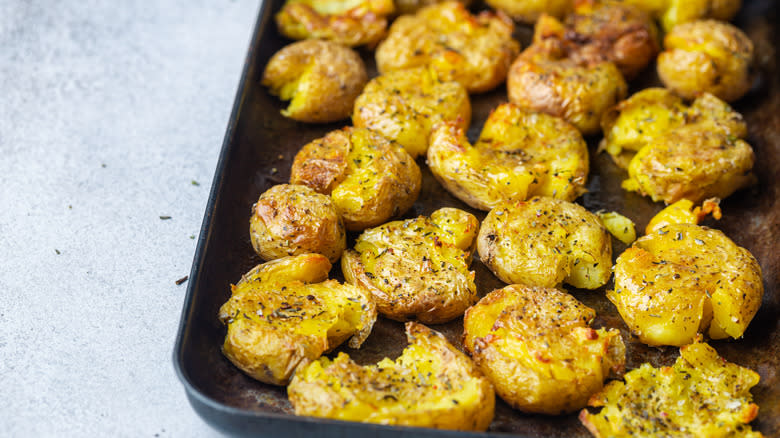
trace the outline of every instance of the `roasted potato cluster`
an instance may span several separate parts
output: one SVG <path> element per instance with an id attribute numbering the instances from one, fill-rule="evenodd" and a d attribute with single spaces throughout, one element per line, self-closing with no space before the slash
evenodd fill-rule
<path id="1" fill-rule="evenodd" d="M 460 83 L 453 81 L 440 81 L 426 66 L 396 71 L 378 76 L 370 81 L 356 101 L 352 119 L 354 126 L 368 128 L 400 143 L 414 157 L 424 154 L 428 147 L 428 140 L 433 127 L 442 121 L 452 121 L 462 128 L 467 129 L 471 120 L 471 107 L 467 91 Z"/>
<path id="2" fill-rule="evenodd" d="M 459 1 L 450 1 L 423 8 L 414 15 L 400 16 L 390 27 L 387 38 L 381 42 L 376 51 L 377 68 L 382 73 L 427 65 L 440 81 L 459 81 L 471 94 L 491 90 L 504 81 L 511 63 L 519 51 L 519 43 L 511 37 L 515 26 L 508 17 L 487 12 L 474 16 Z"/>
<path id="3" fill-rule="evenodd" d="M 305 145 L 296 155 L 292 167 L 290 183 L 308 185 L 318 192 L 329 195 L 343 219 L 347 230 L 360 230 L 381 224 L 393 217 L 406 212 L 416 200 L 421 188 L 421 172 L 414 160 L 401 145 L 367 129 L 346 127 L 332 132 Z"/>
<path id="4" fill-rule="evenodd" d="M 706 93 L 694 101 L 688 108 L 678 96 L 665 89 L 650 88 L 638 92 L 609 111 L 601 122 L 605 137 L 600 147 L 608 152 L 619 166 L 627 166 L 629 177 L 623 184 L 624 188 L 649 196 L 654 200 L 672 203 L 684 198 L 696 202 L 713 197 L 723 198 L 755 181 L 752 171 L 754 156 L 751 146 L 741 139 L 747 132 L 742 116 L 718 98 Z"/>
<path id="5" fill-rule="evenodd" d="M 594 289 L 606 284 L 611 275 L 611 239 L 600 219 L 579 205 L 565 201 L 546 197 L 536 197 L 526 201 L 501 203 L 489 212 L 481 226 L 478 237 L 478 250 L 481 260 L 499 279 L 509 284 L 519 283 L 533 286 L 554 287 L 564 282 L 579 288 Z"/>
<path id="6" fill-rule="evenodd" d="M 263 259 L 268 261 L 286 256 L 313 253 L 323 254 L 332 262 L 336 262 L 346 247 L 346 239 L 345 228 L 339 212 L 330 197 L 316 192 L 307 186 L 282 184 L 272 187 L 261 195 L 252 208 L 252 215 L 250 219 L 250 237 L 253 248 Z"/>
<path id="7" fill-rule="evenodd" d="M 651 345 L 668 345 L 681 346 L 693 342 L 697 334 L 706 331 L 712 339 L 740 338 L 761 305 L 763 293 L 761 269 L 757 261 L 748 250 L 738 246 L 720 231 L 692 224 L 671 224 L 662 227 L 638 240 L 617 258 L 615 269 L 615 289 L 607 292 L 607 298 L 614 303 L 623 319 L 642 342 Z"/>
<path id="8" fill-rule="evenodd" d="M 760 376 L 751 370 L 729 362 L 719 356 L 715 350 L 705 343 L 699 342 L 680 348 L 680 355 L 672 367 L 655 368 L 647 363 L 625 374 L 624 381 L 612 381 L 589 401 L 589 406 L 602 408 L 596 414 L 583 409 L 580 414 L 580 420 L 595 437 L 656 436 L 660 437 L 681 436 L 701 438 L 720 437 L 735 437 L 760 438 L 763 434 L 752 431 L 749 423 L 758 415 L 758 406 L 753 403 L 749 390 L 759 382 Z"/>
<path id="9" fill-rule="evenodd" d="M 486 121 L 479 139 L 473 146 L 469 144 L 464 131 L 454 123 L 441 124 L 432 134 L 427 155 L 427 163 L 435 177 L 447 190 L 472 207 L 484 210 L 488 210 L 505 201 L 521 201 L 536 195 L 552 197 L 571 201 L 583 193 L 588 171 L 589 160 L 587 146 L 576 128 L 562 119 L 547 114 L 528 111 L 510 103 L 501 105 L 494 110 Z"/>
<path id="10" fill-rule="evenodd" d="M 337 419 L 385 424 L 482 431 L 486 430 L 494 417 L 495 393 L 491 384 L 479 371 L 470 359 L 449 343 L 442 335 L 414 322 L 408 322 L 406 326 L 406 334 L 410 344 L 395 361 L 386 358 L 375 365 L 361 366 L 352 361 L 346 353 L 341 353 L 333 360 L 322 358 L 299 368 L 288 388 L 288 395 L 296 414 Z"/>
<path id="11" fill-rule="evenodd" d="M 362 60 L 356 52 L 338 43 L 320 40 L 307 40 L 291 44 L 280 50 L 269 60 L 263 75 L 262 84 L 269 87 L 271 93 L 278 96 L 283 100 L 290 100 L 290 105 L 281 113 L 285 116 L 298 121 L 318 123 L 331 122 L 348 118 L 351 114 L 355 100 L 369 79 Z"/>
<path id="12" fill-rule="evenodd" d="M 528 23 L 534 23 L 543 14 L 549 15 L 559 19 L 573 10 L 575 0 L 485 0 L 488 5 L 507 14 L 517 21 Z"/>
<path id="13" fill-rule="evenodd" d="M 727 102 L 735 101 L 744 95 L 752 86 L 751 67 L 753 60 L 753 45 L 751 40 L 739 29 L 731 24 L 715 20 L 701 20 L 682 24 L 672 29 L 664 39 L 665 50 L 659 55 L 657 65 L 658 75 L 665 86 L 686 99 L 693 99 L 705 91 Z"/>
<path id="14" fill-rule="evenodd" d="M 297 366 L 303 361 L 315 359 L 350 338 L 349 347 L 358 348 L 369 334 L 376 318 L 376 308 L 366 291 L 350 285 L 343 285 L 334 280 L 326 280 L 331 266 L 326 257 L 319 254 L 303 254 L 279 259 L 257 266 L 243 276 L 240 282 L 232 288 L 232 297 L 220 308 L 219 319 L 228 327 L 223 349 L 225 356 L 240 369 L 252 377 L 269 384 L 282 385 L 286 384 Z"/>
<path id="15" fill-rule="evenodd" d="M 310 39 L 320 39 L 329 40 L 352 47 L 364 45 L 372 46 L 379 42 L 385 35 L 388 21 L 386 17 L 394 12 L 393 0 L 287 0 L 281 11 L 276 14 L 275 18 L 279 32 L 289 38 L 297 40 Z"/>
<path id="16" fill-rule="evenodd" d="M 741 0 L 618 0 L 624 3 L 634 5 L 641 8 L 660 20 L 663 30 L 668 32 L 680 24 L 700 19 L 709 18 L 725 21 L 730 21 L 741 7 Z"/>
<path id="17" fill-rule="evenodd" d="M 394 221 L 366 231 L 358 237 L 353 250 L 347 250 L 342 258 L 342 270 L 347 281 L 370 291 L 380 313 L 389 318 L 404 321 L 412 318 L 425 323 L 434 324 L 446 322 L 463 314 L 466 309 L 477 301 L 478 297 L 473 272 L 469 270 L 474 243 L 478 230 L 478 221 L 474 216 L 462 210 L 451 208 L 442 208 L 432 213 L 430 217 L 423 216 L 403 221 Z"/>
<path id="18" fill-rule="evenodd" d="M 601 389 L 606 378 L 623 370 L 625 362 L 625 347 L 617 329 L 593 329 L 588 326 L 595 316 L 595 311 L 585 306 L 570 295 L 557 289 L 511 285 L 488 294 L 466 312 L 464 319 L 464 346 L 480 369 L 494 385 L 499 396 L 515 408 L 526 412 L 556 414 L 575 411 L 584 407 L 590 396 Z"/>

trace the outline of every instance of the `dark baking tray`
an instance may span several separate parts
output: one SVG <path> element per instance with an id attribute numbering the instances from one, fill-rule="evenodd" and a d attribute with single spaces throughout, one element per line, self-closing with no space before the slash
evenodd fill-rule
<path id="1" fill-rule="evenodd" d="M 261 260 L 253 253 L 248 236 L 248 221 L 251 207 L 261 193 L 273 185 L 287 181 L 293 156 L 302 145 L 343 124 L 311 125 L 296 123 L 279 115 L 283 105 L 258 84 L 265 65 L 272 54 L 289 42 L 278 35 L 271 15 L 281 6 L 281 0 L 265 1 L 261 7 L 222 148 L 195 255 L 173 358 L 175 367 L 194 409 L 213 427 L 230 434 L 247 436 L 408 437 L 502 436 L 506 433 L 524 436 L 575 437 L 589 435 L 573 414 L 553 417 L 521 414 L 498 399 L 495 418 L 487 434 L 479 434 L 343 422 L 293 416 L 284 388 L 266 385 L 247 377 L 225 359 L 220 350 L 225 330 L 216 318 L 218 307 L 230 297 L 229 285 Z M 775 56 L 777 8 L 773 1 L 746 2 L 736 22 L 756 43 L 759 76 L 751 93 L 734 105 L 748 120 L 749 138 L 756 154 L 757 186 L 734 194 L 723 202 L 724 219 L 706 224 L 721 229 L 738 244 L 749 249 L 759 259 L 764 274 L 765 300 L 742 340 L 710 342 L 727 359 L 758 371 L 762 380 L 752 391 L 761 410 L 753 426 L 768 436 L 780 436 L 780 293 L 778 289 L 779 258 L 775 249 L 780 226 L 778 202 L 780 163 L 780 86 Z M 592 160 L 587 193 L 578 201 L 591 211 L 602 209 L 618 211 L 634 219 L 640 231 L 662 206 L 619 188 L 624 175 L 605 154 L 595 154 L 596 137 L 589 140 Z M 635 341 L 603 293 L 603 288 L 596 291 L 569 290 L 579 299 L 598 311 L 597 325 L 619 328 L 627 344 L 629 369 L 649 360 L 653 365 L 672 364 L 679 351 L 675 348 L 650 348 Z M 374 362 L 385 356 L 396 357 L 406 344 L 401 324 L 380 318 L 363 349 L 346 351 L 360 363 Z M 429 213 L 442 206 L 458 206 L 484 217 L 449 194 L 435 181 L 420 158 L 419 163 L 423 171 L 423 187 L 420 197 L 406 217 Z M 506 89 L 502 87 L 493 92 L 472 97 L 474 118 L 468 135 L 474 140 L 491 108 L 506 100 Z M 475 258 L 473 266 L 481 295 L 503 285 Z M 462 320 L 434 327 L 459 347 Z M 634 83 L 635 90 L 658 82 L 651 66 L 649 73 Z M 527 44 L 532 30 L 521 26 L 516 36 Z M 364 57 L 373 71 L 372 54 L 364 51 Z M 619 254 L 626 247 L 616 241 L 614 254 Z M 337 268 L 331 276 L 342 279 Z"/>

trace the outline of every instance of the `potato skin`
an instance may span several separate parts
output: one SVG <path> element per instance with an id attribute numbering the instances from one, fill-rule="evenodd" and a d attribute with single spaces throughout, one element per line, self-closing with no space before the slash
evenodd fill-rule
<path id="1" fill-rule="evenodd" d="M 546 197 L 535 197 L 527 201 L 502 203 L 489 212 L 481 225 L 477 245 L 481 261 L 500 279 L 509 284 L 520 283 L 533 286 L 554 287 L 564 282 L 579 288 L 594 289 L 606 284 L 611 275 L 611 237 L 599 218 L 579 205 L 565 201 Z"/>
<path id="2" fill-rule="evenodd" d="M 607 298 L 614 303 L 625 322 L 641 341 L 649 345 L 672 345 L 679 346 L 691 343 L 699 332 L 706 331 L 712 339 L 720 339 L 728 337 L 740 338 L 761 304 L 763 293 L 762 275 L 759 264 L 749 251 L 736 245 L 720 231 L 692 224 L 669 224 L 639 239 L 617 259 L 615 267 L 615 290 L 607 292 Z"/>
<path id="3" fill-rule="evenodd" d="M 535 195 L 548 196 L 566 200 L 573 200 L 583 193 L 589 166 L 587 146 L 576 128 L 562 119 L 543 113 L 531 112 L 508 102 L 494 109 L 486 121 L 479 139 L 472 147 L 468 142 L 464 130 L 452 123 L 443 124 L 433 131 L 427 155 L 427 162 L 436 179 L 450 192 L 472 207 L 488 211 L 503 201 L 521 201 Z"/>
<path id="4" fill-rule="evenodd" d="M 484 12 L 474 16 L 460 2 L 448 1 L 423 8 L 414 15 L 400 16 L 390 27 L 387 38 L 378 45 L 376 53 L 377 69 L 382 73 L 428 65 L 441 81 L 458 81 L 472 94 L 492 90 L 505 80 L 511 62 L 518 54 L 520 46 L 512 37 L 514 23 L 506 15 Z"/>
<path id="5" fill-rule="evenodd" d="M 512 17 L 514 20 L 530 24 L 535 23 L 543 13 L 560 19 L 574 10 L 574 0 L 486 0 L 486 3 L 493 8 L 501 11 Z"/>
<path id="6" fill-rule="evenodd" d="M 285 4 L 275 17 L 280 34 L 295 40 L 312 39 L 319 39 L 330 40 L 347 46 L 354 47 L 363 45 L 372 46 L 381 40 L 385 35 L 387 24 L 387 16 L 394 12 L 393 0 L 356 0 L 352 1 L 332 0 L 287 0 Z"/>
<path id="7" fill-rule="evenodd" d="M 350 338 L 349 347 L 358 348 L 369 334 L 376 318 L 376 309 L 367 292 L 350 285 L 342 285 L 334 280 L 326 280 L 331 265 L 325 256 L 318 254 L 306 254 L 279 259 L 257 266 L 247 273 L 236 286 L 232 286 L 232 297 L 220 308 L 219 318 L 228 328 L 222 351 L 228 359 L 248 375 L 263 382 L 276 385 L 286 384 L 297 366 L 304 361 L 315 359 Z"/>
<path id="8" fill-rule="evenodd" d="M 319 253 L 324 255 L 332 262 L 337 261 L 346 247 L 346 236 L 343 222 L 330 197 L 317 193 L 307 186 L 282 184 L 272 187 L 261 195 L 253 206 L 250 221 L 250 237 L 253 248 L 263 259 L 268 261 L 286 256 L 308 253 Z"/>
<path id="9" fill-rule="evenodd" d="M 533 44 L 523 51 L 511 66 L 507 80 L 508 97 L 511 102 L 531 110 L 543 112 L 562 118 L 576 126 L 586 136 L 597 132 L 602 114 L 626 96 L 627 86 L 624 78 L 615 64 L 608 61 L 593 63 L 581 63 L 569 56 L 562 44 L 565 27 L 553 17 L 543 15 L 536 24 Z"/>
<path id="10" fill-rule="evenodd" d="M 477 365 L 493 384 L 499 396 L 515 408 L 527 412 L 555 415 L 584 408 L 590 396 L 602 388 L 604 380 L 612 374 L 623 372 L 625 361 L 625 347 L 617 329 L 593 329 L 588 326 L 595 316 L 595 311 L 585 306 L 570 295 L 557 289 L 525 286 L 515 284 L 489 293 L 467 311 L 464 320 L 464 346 Z"/>
<path id="11" fill-rule="evenodd" d="M 357 98 L 352 118 L 354 126 L 368 128 L 398 142 L 415 158 L 427 150 L 429 136 L 434 126 L 443 121 L 453 121 L 459 126 L 467 129 L 471 120 L 471 107 L 467 91 L 460 83 L 452 81 L 442 82 L 426 67 L 421 67 L 390 72 L 372 79 L 366 86 L 362 94 Z"/>
<path id="12" fill-rule="evenodd" d="M 358 237 L 354 250 L 347 250 L 342 258 L 342 269 L 346 281 L 370 291 L 380 313 L 391 319 L 405 321 L 412 318 L 427 324 L 443 323 L 462 315 L 466 308 L 475 303 L 478 298 L 473 271 L 468 270 L 478 227 L 478 221 L 474 216 L 464 211 L 452 208 L 442 208 L 432 213 L 431 218 L 423 216 L 403 221 L 394 221 L 366 231 Z"/>
<path id="13" fill-rule="evenodd" d="M 362 60 L 358 54 L 347 47 L 333 42 L 318 40 L 305 40 L 288 45 L 275 54 L 268 62 L 263 75 L 262 84 L 268 87 L 271 94 L 278 96 L 283 100 L 291 100 L 289 107 L 281 111 L 283 115 L 295 120 L 312 123 L 326 123 L 348 118 L 351 114 L 354 102 L 368 81 L 366 70 Z"/>
<path id="14" fill-rule="evenodd" d="M 296 155 L 292 167 L 290 183 L 307 185 L 319 193 L 330 195 L 335 206 L 341 215 L 347 230 L 360 230 L 378 225 L 395 216 L 405 213 L 418 197 L 421 186 L 421 172 L 414 160 L 401 145 L 365 128 L 346 127 L 330 133 L 305 145 Z"/>
<path id="15" fill-rule="evenodd" d="M 692 99 L 705 91 L 727 102 L 735 101 L 744 95 L 751 88 L 752 80 L 750 68 L 753 61 L 753 45 L 751 40 L 739 29 L 733 25 L 715 20 L 700 20 L 678 25 L 665 36 L 664 43 L 665 51 L 659 55 L 657 66 L 659 77 L 665 86 L 686 99 Z"/>
<path id="16" fill-rule="evenodd" d="M 443 429 L 485 431 L 494 417 L 495 393 L 492 386 L 467 356 L 456 349 L 440 334 L 420 324 L 410 322 L 405 325 L 410 344 L 396 361 L 386 358 L 375 365 L 359 366 L 344 353 L 339 353 L 335 360 L 322 358 L 298 369 L 288 388 L 288 396 L 296 414 L 345 420 L 394 425 L 429 427 Z"/>
<path id="17" fill-rule="evenodd" d="M 589 401 L 589 407 L 604 407 L 597 414 L 582 410 L 579 417 L 584 426 L 596 437 L 656 436 L 660 437 L 683 436 L 700 438 L 727 437 L 762 438 L 762 433 L 751 430 L 749 423 L 756 418 L 759 408 L 753 402 L 749 390 L 759 382 L 760 377 L 758 373 L 725 360 L 711 347 L 705 343 L 698 342 L 680 348 L 680 355 L 672 367 L 655 368 L 647 362 L 624 375 L 625 382 L 612 381 Z"/>

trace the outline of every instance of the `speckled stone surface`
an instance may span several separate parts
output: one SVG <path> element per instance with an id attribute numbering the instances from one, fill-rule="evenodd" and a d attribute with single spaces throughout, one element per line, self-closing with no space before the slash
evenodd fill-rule
<path id="1" fill-rule="evenodd" d="M 5 0 L 0 3 L 0 437 L 61 436 L 195 437 L 217 435 L 192 411 L 173 369 L 171 356 L 186 286 L 173 283 L 189 273 L 212 178 L 259 4 L 256 0 L 73 1 Z"/>

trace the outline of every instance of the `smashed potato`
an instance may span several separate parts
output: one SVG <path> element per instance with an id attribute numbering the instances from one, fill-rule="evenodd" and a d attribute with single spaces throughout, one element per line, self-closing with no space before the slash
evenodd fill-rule
<path id="1" fill-rule="evenodd" d="M 511 63 L 519 51 L 519 43 L 512 38 L 514 24 L 507 16 L 485 12 L 473 16 L 461 2 L 450 1 L 423 8 L 414 15 L 400 16 L 390 27 L 387 38 L 380 43 L 376 52 L 377 69 L 382 73 L 427 65 L 441 81 L 458 81 L 471 93 L 485 92 L 496 87 L 504 81 Z"/>
<path id="2" fill-rule="evenodd" d="M 348 118 L 351 114 L 355 99 L 360 94 L 368 79 L 365 67 L 359 55 L 349 48 L 333 42 L 318 40 L 305 40 L 288 45 L 275 54 L 268 62 L 263 75 L 262 84 L 269 87 L 271 94 L 279 96 L 281 100 L 290 100 L 289 106 L 281 112 L 284 116 L 303 122 L 322 123 L 331 122 Z"/>
<path id="3" fill-rule="evenodd" d="M 569 202 L 546 197 L 536 197 L 527 201 L 502 203 L 490 211 L 482 223 L 478 238 L 478 250 L 481 260 L 499 279 L 509 284 L 520 283 L 534 286 L 554 287 L 564 282 L 579 288 L 594 289 L 606 284 L 611 275 L 611 239 L 600 219 L 579 205 Z"/>
<path id="4" fill-rule="evenodd" d="M 645 233 L 649 234 L 669 224 L 684 223 L 697 224 L 710 213 L 717 221 L 723 216 L 719 205 L 720 199 L 716 198 L 712 198 L 704 201 L 701 206 L 694 207 L 694 204 L 690 200 L 682 199 L 666 207 L 658 213 L 651 219 L 646 227 Z"/>
<path id="5" fill-rule="evenodd" d="M 670 224 L 642 237 L 617 258 L 615 269 L 615 289 L 607 292 L 607 297 L 617 308 L 624 321 L 643 343 L 650 345 L 670 345 L 679 346 L 691 343 L 699 332 L 707 332 L 712 339 L 740 338 L 761 304 L 763 293 L 761 267 L 748 250 L 738 246 L 720 231 L 692 224 Z"/>
<path id="6" fill-rule="evenodd" d="M 452 81 L 442 82 L 426 67 L 395 71 L 376 77 L 367 84 L 362 94 L 357 98 L 352 118 L 354 126 L 368 128 L 398 142 L 414 157 L 424 154 L 428 147 L 428 138 L 434 126 L 443 121 L 452 121 L 464 129 L 468 128 L 471 118 L 471 107 L 467 91 L 460 83 Z"/>
<path id="7" fill-rule="evenodd" d="M 663 30 L 667 32 L 679 24 L 706 18 L 711 18 L 723 21 L 729 21 L 735 16 L 741 6 L 741 0 L 619 0 L 624 3 L 631 4 L 641 8 L 660 20 Z"/>
<path id="8" fill-rule="evenodd" d="M 576 128 L 562 119 L 543 113 L 530 112 L 513 104 L 503 104 L 496 108 L 487 119 L 477 142 L 472 147 L 468 142 L 463 129 L 452 123 L 440 125 L 432 134 L 427 155 L 427 162 L 436 179 L 449 191 L 472 207 L 488 211 L 503 201 L 521 201 L 535 195 L 548 196 L 566 200 L 573 200 L 583 193 L 589 166 L 587 146 Z"/>
<path id="9" fill-rule="evenodd" d="M 430 218 L 423 216 L 413 219 L 392 222 L 367 230 L 358 237 L 353 251 L 348 249 L 342 258 L 342 268 L 346 281 L 369 290 L 373 296 L 379 312 L 391 319 L 403 321 L 413 318 L 424 323 L 435 324 L 446 322 L 462 315 L 466 308 L 475 303 L 478 298 L 473 272 L 469 270 L 473 245 L 478 229 L 478 221 L 474 216 L 464 211 L 453 208 L 442 208 L 432 213 Z"/>
<path id="10" fill-rule="evenodd" d="M 485 431 L 494 417 L 495 393 L 491 384 L 479 371 L 470 359 L 454 347 L 440 334 L 420 324 L 410 322 L 406 324 L 407 338 L 410 344 L 395 361 L 385 358 L 375 365 L 361 366 L 352 361 L 347 354 L 341 353 L 333 360 L 322 358 L 299 368 L 288 387 L 288 395 L 296 414 L 352 421 L 461 430 Z"/>
<path id="11" fill-rule="evenodd" d="M 731 24 L 714 20 L 701 20 L 682 24 L 672 29 L 664 39 L 665 51 L 658 56 L 657 69 L 659 77 L 665 86 L 686 99 L 692 99 L 704 92 L 708 92 L 727 102 L 735 101 L 744 95 L 752 86 L 751 67 L 753 60 L 753 44 L 744 32 Z"/>
<path id="12" fill-rule="evenodd" d="M 511 66 L 507 80 L 507 85 L 509 100 L 517 105 L 563 118 L 574 125 L 586 136 L 598 132 L 599 124 L 602 114 L 626 96 L 627 90 L 626 82 L 616 65 L 611 61 L 586 62 L 572 58 L 564 47 L 563 41 L 566 30 L 562 23 L 550 16 L 543 15 L 536 24 L 533 44 L 523 51 Z"/>
<path id="13" fill-rule="evenodd" d="M 464 346 L 480 369 L 493 384 L 498 395 L 515 408 L 527 412 L 555 415 L 582 409 L 591 395 L 602 388 L 604 380 L 612 374 L 623 371 L 625 360 L 625 347 L 617 329 L 593 329 L 588 326 L 595 316 L 595 311 L 587 307 L 568 294 L 557 289 L 514 285 L 510 285 L 489 293 L 467 311 L 464 320 Z"/>
<path id="14" fill-rule="evenodd" d="M 367 129 L 347 127 L 332 132 L 305 145 L 296 155 L 292 167 L 290 182 L 294 184 L 304 184 L 323 194 L 330 195 L 335 206 L 341 215 L 347 230 L 361 230 L 384 223 L 389 219 L 405 212 L 411 207 L 419 194 L 421 186 L 421 172 L 414 160 L 401 145 Z"/>
<path id="15" fill-rule="evenodd" d="M 681 348 L 679 357 L 673 366 L 656 368 L 647 363 L 625 374 L 624 381 L 612 381 L 589 401 L 589 406 L 603 408 L 593 415 L 586 410 L 580 412 L 580 420 L 595 437 L 664 436 L 680 436 L 704 438 L 717 437 L 734 437 L 761 438 L 763 434 L 752 431 L 749 423 L 758 415 L 758 406 L 753 403 L 749 390 L 759 382 L 760 376 L 754 371 L 729 362 L 719 356 L 715 350 L 705 343 L 695 343 Z"/>
<path id="16" fill-rule="evenodd" d="M 394 0 L 397 15 L 411 14 L 415 13 L 421 9 L 428 6 L 444 2 L 449 0 Z M 468 7 L 472 2 L 472 0 L 457 0 L 461 3 Z"/>
<path id="17" fill-rule="evenodd" d="M 343 285 L 334 280 L 326 280 L 331 266 L 326 257 L 319 254 L 306 254 L 279 259 L 257 266 L 243 276 L 240 282 L 232 288 L 232 297 L 220 308 L 219 319 L 228 327 L 223 349 L 225 356 L 240 369 L 252 377 L 269 384 L 280 385 L 286 384 L 297 366 L 304 360 L 313 360 L 350 338 L 349 347 L 358 348 L 369 334 L 376 318 L 376 309 L 367 292 L 350 285 Z"/>
<path id="18" fill-rule="evenodd" d="M 250 219 L 250 237 L 253 248 L 263 259 L 268 261 L 287 256 L 308 253 L 317 253 L 325 255 L 331 262 L 337 261 L 346 247 L 346 236 L 344 224 L 335 205 L 330 197 L 316 192 L 307 186 L 282 184 L 272 187 L 261 195 L 252 208 L 252 215 Z"/>
<path id="19" fill-rule="evenodd" d="M 394 5 L 392 0 L 287 0 L 285 4 L 275 17 L 279 32 L 286 37 L 297 40 L 310 39 L 320 39 L 329 40 L 352 47 L 364 45 L 372 46 L 379 42 L 385 35 L 388 21 L 386 17 L 394 12 Z"/>
<path id="20" fill-rule="evenodd" d="M 509 15 L 515 20 L 526 23 L 534 23 L 543 13 L 554 17 L 560 19 L 574 9 L 574 0 L 485 0 L 488 5 Z"/>

